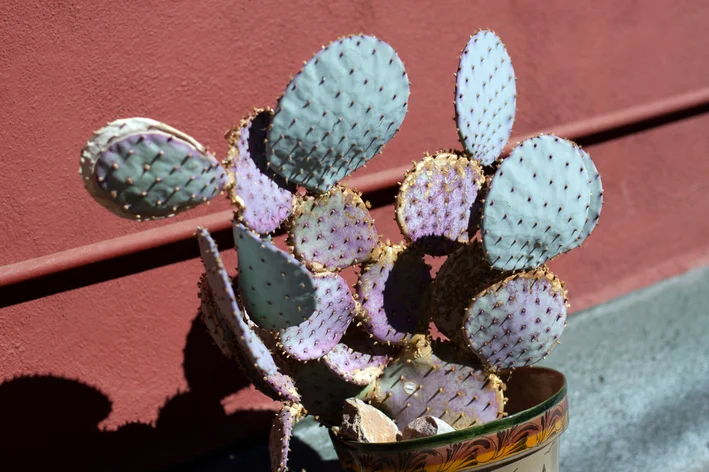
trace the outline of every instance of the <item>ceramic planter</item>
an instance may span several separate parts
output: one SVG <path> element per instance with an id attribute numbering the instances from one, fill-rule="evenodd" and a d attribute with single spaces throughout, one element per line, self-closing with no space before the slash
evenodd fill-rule
<path id="1" fill-rule="evenodd" d="M 526 367 L 517 370 L 507 379 L 508 416 L 486 424 L 433 437 L 390 443 L 371 444 L 346 441 L 331 433 L 331 438 L 345 472 L 486 472 L 490 471 L 507 472 L 558 472 L 559 438 L 568 425 L 568 406 L 565 377 L 558 371 L 541 367 Z"/>

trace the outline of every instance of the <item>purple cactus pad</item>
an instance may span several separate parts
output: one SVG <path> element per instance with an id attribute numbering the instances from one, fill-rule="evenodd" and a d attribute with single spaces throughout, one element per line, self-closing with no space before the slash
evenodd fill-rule
<path id="1" fill-rule="evenodd" d="M 355 385 L 365 386 L 370 384 L 382 373 L 392 357 L 393 351 L 390 347 L 373 342 L 368 336 L 358 329 L 350 329 L 340 343 L 335 346 L 322 360 L 331 371 L 344 380 Z"/>
<path id="2" fill-rule="evenodd" d="M 314 270 L 339 270 L 367 260 L 378 241 L 378 236 L 371 216 L 359 193 L 340 185 L 331 189 L 328 193 L 315 197 L 308 197 L 296 211 L 294 223 L 289 236 L 289 241 L 296 255 Z"/>
<path id="3" fill-rule="evenodd" d="M 427 155 L 408 172 L 396 198 L 395 214 L 397 223 L 403 235 L 410 241 L 418 242 L 420 246 L 427 254 L 442 255 L 449 253 L 457 247 L 456 243 L 467 243 L 469 239 L 468 228 L 472 209 L 484 180 L 482 168 L 478 163 L 453 152 L 440 152 L 432 157 Z"/>
<path id="4" fill-rule="evenodd" d="M 285 353 L 301 361 L 317 359 L 328 353 L 340 340 L 350 324 L 356 311 L 356 303 L 345 280 L 337 274 L 331 273 L 321 273 L 314 276 L 317 300 L 315 312 L 305 321 L 299 325 L 287 328 L 279 332 L 280 345 Z"/>
<path id="5" fill-rule="evenodd" d="M 516 274 L 492 286 L 478 295 L 467 309 L 464 321 L 464 335 L 469 345 L 488 365 L 492 369 L 506 369 L 531 365 L 543 359 L 557 343 L 566 323 L 567 309 L 566 291 L 563 284 L 545 265 L 533 271 Z"/>
<path id="6" fill-rule="evenodd" d="M 487 287 L 505 278 L 504 273 L 491 268 L 485 258 L 481 243 L 476 239 L 469 244 L 457 250 L 449 256 L 439 270 L 433 283 L 430 302 L 432 319 L 439 331 L 456 344 L 466 345 L 462 332 L 463 321 L 465 310 L 475 296 Z"/>
<path id="7" fill-rule="evenodd" d="M 214 241 L 206 229 L 198 228 L 197 235 L 202 259 L 206 272 L 206 277 L 216 307 L 230 326 L 240 350 L 239 355 L 242 359 L 242 365 L 250 377 L 262 378 L 281 398 L 296 402 L 300 401 L 300 397 L 294 385 L 292 378 L 281 372 L 271 352 L 253 328 L 246 322 L 244 314 L 240 310 L 235 297 L 230 279 L 225 269 Z M 263 383 L 253 382 L 257 387 Z"/>
<path id="8" fill-rule="evenodd" d="M 294 405 L 284 404 L 281 409 L 277 414 L 272 424 L 269 436 L 269 450 L 272 472 L 285 472 L 288 470 L 287 465 L 290 444 L 293 428 L 303 414 L 301 405 Z"/>
<path id="9" fill-rule="evenodd" d="M 403 245 L 393 245 L 387 244 L 377 248 L 372 255 L 373 262 L 363 266 L 357 285 L 357 293 L 364 312 L 363 328 L 378 341 L 403 345 L 413 334 L 427 330 L 429 321 L 428 312 L 428 289 L 432 279 L 430 272 L 431 267 L 425 263 L 421 254 L 407 248 Z"/>
<path id="10" fill-rule="evenodd" d="M 425 416 L 435 416 L 457 429 L 484 424 L 496 419 L 503 414 L 504 401 L 502 381 L 493 374 L 486 374 L 479 360 L 474 355 L 466 355 L 457 347 L 449 342 L 421 342 L 418 346 L 403 351 L 397 359 L 388 365 L 384 373 L 374 384 L 363 392 L 360 397 L 385 413 L 396 422 L 399 427 L 403 428 L 417 418 Z"/>
<path id="11" fill-rule="evenodd" d="M 268 168 L 265 150 L 265 139 L 274 113 L 269 109 L 254 109 L 253 113 L 242 120 L 239 126 L 229 133 L 228 140 L 231 147 L 227 159 L 224 164 L 234 181 L 229 191 L 230 200 L 239 207 L 238 220 L 257 233 L 264 234 L 275 231 L 293 210 L 295 186 L 287 182 Z"/>

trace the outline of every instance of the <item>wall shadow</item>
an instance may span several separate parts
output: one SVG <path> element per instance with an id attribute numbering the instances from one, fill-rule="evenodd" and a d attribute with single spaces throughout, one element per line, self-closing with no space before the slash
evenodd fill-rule
<path id="1" fill-rule="evenodd" d="M 174 395 L 165 402 L 154 425 L 129 423 L 113 431 L 101 430 L 98 425 L 111 413 L 111 401 L 103 392 L 78 380 L 46 375 L 16 377 L 0 383 L 0 470 L 63 470 L 67 468 L 76 471 L 153 471 L 175 466 L 223 445 L 240 441 L 249 435 L 267 433 L 274 414 L 268 411 L 241 411 L 227 416 L 222 407 L 220 399 L 249 385 L 241 370 L 214 345 L 200 318 L 196 316 L 186 340 L 183 367 L 190 390 Z"/>

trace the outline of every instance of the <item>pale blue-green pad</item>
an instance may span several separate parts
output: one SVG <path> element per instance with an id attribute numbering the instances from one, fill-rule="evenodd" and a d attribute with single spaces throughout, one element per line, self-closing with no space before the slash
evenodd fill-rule
<path id="1" fill-rule="evenodd" d="M 261 239 L 259 235 L 249 230 L 242 224 L 235 221 L 233 225 L 234 238 L 237 251 L 239 272 L 238 283 L 242 302 L 251 319 L 264 330 L 276 331 L 300 324 L 312 315 L 316 307 L 316 288 L 312 275 L 305 266 L 290 254 L 278 248 L 268 240 Z"/>
<path id="2" fill-rule="evenodd" d="M 500 270 L 534 269 L 550 259 L 571 249 L 582 235 L 588 212 L 591 192 L 590 180 L 583 161 L 574 143 L 551 135 L 540 135 L 527 139 L 519 144 L 499 166 L 492 180 L 483 210 L 483 219 L 481 223 L 482 241 L 486 258 L 493 267 Z"/>
<path id="3" fill-rule="evenodd" d="M 469 154 L 484 165 L 489 165 L 498 158 L 509 139 L 514 121 L 516 108 L 516 79 L 510 58 L 500 38 L 492 31 L 482 30 L 470 38 L 460 58 L 456 79 L 455 112 L 459 138 Z"/>
<path id="4" fill-rule="evenodd" d="M 372 36 L 357 35 L 342 38 L 325 47 L 315 55 L 293 79 L 279 101 L 267 139 L 267 158 L 272 169 L 283 177 L 316 193 L 323 193 L 378 154 L 399 129 L 407 111 L 409 95 L 409 80 L 402 62 L 390 45 Z"/>

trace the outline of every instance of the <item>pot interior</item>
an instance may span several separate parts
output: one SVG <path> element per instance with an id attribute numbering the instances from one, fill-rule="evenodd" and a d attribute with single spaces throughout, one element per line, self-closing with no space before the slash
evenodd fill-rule
<path id="1" fill-rule="evenodd" d="M 507 385 L 507 389 L 505 395 L 508 399 L 505 410 L 510 415 L 516 414 L 534 407 L 550 398 L 562 389 L 565 384 L 565 378 L 561 373 L 551 369 L 540 367 L 528 367 L 517 369 L 511 372 L 509 371 L 503 372 L 499 375 Z"/>

